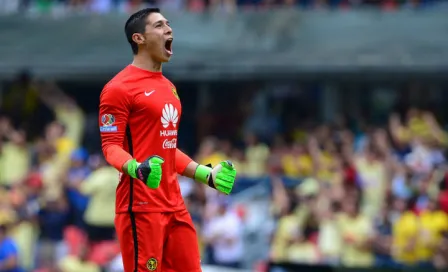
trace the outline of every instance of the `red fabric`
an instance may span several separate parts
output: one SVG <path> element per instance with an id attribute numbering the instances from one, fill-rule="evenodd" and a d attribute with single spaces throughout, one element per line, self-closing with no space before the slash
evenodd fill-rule
<path id="1" fill-rule="evenodd" d="M 344 169 L 344 179 L 346 183 L 351 184 L 355 184 L 356 175 L 356 171 L 354 167 L 350 166 L 349 166 Z"/>
<path id="2" fill-rule="evenodd" d="M 40 173 L 34 172 L 27 177 L 25 182 L 27 186 L 38 189 L 41 188 L 42 188 L 43 184 L 42 178 Z"/>
<path id="3" fill-rule="evenodd" d="M 236 211 L 238 216 L 239 216 L 240 219 L 244 221 L 246 217 L 247 211 L 246 213 L 246 208 L 242 205 L 240 205 L 236 207 Z"/>
<path id="4" fill-rule="evenodd" d="M 120 244 L 125 271 L 158 271 L 176 272 L 180 271 L 197 272 L 201 271 L 200 264 L 200 257 L 196 232 L 190 216 L 187 210 L 183 210 L 172 213 L 135 213 L 133 219 L 135 223 L 135 230 L 132 226 L 130 213 L 125 213 L 117 214 L 115 221 L 118 236 Z M 136 236 L 138 248 L 138 270 L 134 266 L 135 255 L 134 240 L 134 231 L 136 231 Z M 151 260 L 152 270 L 146 266 Z"/>
<path id="5" fill-rule="evenodd" d="M 439 194 L 439 199 L 440 209 L 447 213 L 448 213 L 448 191 L 444 191 Z"/>
<path id="6" fill-rule="evenodd" d="M 179 174 L 183 174 L 186 168 L 192 161 L 192 159 L 187 155 L 180 150 L 178 148 L 176 151 L 176 157 L 175 161 L 176 167 L 176 172 Z"/>
<path id="7" fill-rule="evenodd" d="M 309 238 L 309 241 L 314 244 L 317 244 L 318 242 L 319 233 L 317 232 L 315 232 L 311 234 Z"/>
<path id="8" fill-rule="evenodd" d="M 130 176 L 122 175 L 116 193 L 116 213 L 129 212 L 128 207 L 132 198 L 132 211 L 141 212 L 171 212 L 181 210 L 185 208 L 177 179 L 176 163 L 177 145 L 177 134 L 182 110 L 180 101 L 177 97 L 174 85 L 160 73 L 151 72 L 129 65 L 112 79 L 104 88 L 100 96 L 99 121 L 103 152 L 107 161 L 120 171 L 123 164 L 132 157 L 141 162 L 153 155 L 161 156 L 165 161 L 162 167 L 162 180 L 158 189 L 150 189 L 143 182 L 136 180 L 131 181 Z"/>

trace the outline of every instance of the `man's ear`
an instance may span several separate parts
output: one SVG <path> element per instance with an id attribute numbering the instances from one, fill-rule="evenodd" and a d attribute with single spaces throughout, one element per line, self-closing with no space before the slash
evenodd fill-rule
<path id="1" fill-rule="evenodd" d="M 132 35 L 132 39 L 136 44 L 140 45 L 144 44 L 145 40 L 145 38 L 143 34 L 139 33 L 135 33 Z"/>

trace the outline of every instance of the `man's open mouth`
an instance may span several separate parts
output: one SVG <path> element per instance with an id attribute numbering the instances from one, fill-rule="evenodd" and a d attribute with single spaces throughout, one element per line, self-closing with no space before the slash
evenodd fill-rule
<path id="1" fill-rule="evenodd" d="M 168 53 L 171 54 L 172 54 L 172 45 L 173 39 L 171 38 L 167 40 L 166 40 L 165 44 L 165 48 Z"/>

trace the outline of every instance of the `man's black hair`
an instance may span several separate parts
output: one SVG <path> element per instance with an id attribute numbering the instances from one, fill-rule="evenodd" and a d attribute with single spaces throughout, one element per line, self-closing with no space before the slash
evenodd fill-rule
<path id="1" fill-rule="evenodd" d="M 156 8 L 145 8 L 131 15 L 127 21 L 126 20 L 125 29 L 125 33 L 128 41 L 131 46 L 134 55 L 138 53 L 138 45 L 132 39 L 132 35 L 136 33 L 140 33 L 142 34 L 145 32 L 146 22 L 147 17 L 152 13 L 160 13 L 160 9 Z"/>

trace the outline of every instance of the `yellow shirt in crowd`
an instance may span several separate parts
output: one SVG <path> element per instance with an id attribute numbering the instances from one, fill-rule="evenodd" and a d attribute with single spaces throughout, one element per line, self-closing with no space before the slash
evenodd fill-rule
<path id="1" fill-rule="evenodd" d="M 224 154 L 223 154 L 219 152 L 215 152 L 210 155 L 202 158 L 200 159 L 199 163 L 203 165 L 211 164 L 213 167 L 220 163 L 221 162 L 227 159 Z"/>
<path id="2" fill-rule="evenodd" d="M 245 170 L 246 175 L 250 177 L 258 177 L 263 176 L 266 172 L 266 163 L 268 158 L 270 154 L 270 150 L 265 144 L 259 144 L 255 146 L 251 146 L 246 149 L 246 159 L 247 161 L 245 165 L 246 169 Z"/>
<path id="3" fill-rule="evenodd" d="M 17 182 L 19 182 L 28 175 L 28 171 L 30 164 L 30 160 L 29 151 L 27 147 L 22 147 L 10 142 L 6 142 L 1 149 L 0 154 L 0 185 L 12 185 Z"/>
<path id="4" fill-rule="evenodd" d="M 342 247 L 341 238 L 339 234 L 338 222 L 333 219 L 324 219 L 319 226 L 319 230 L 318 245 L 320 252 L 324 258 L 335 259 L 339 256 Z"/>
<path id="5" fill-rule="evenodd" d="M 272 245 L 271 258 L 275 261 L 286 261 L 288 258 L 287 249 L 292 238 L 299 229 L 298 229 L 300 225 L 299 218 L 293 214 L 282 217 L 278 222 L 277 231 L 276 231 Z"/>
<path id="6" fill-rule="evenodd" d="M 61 181 L 62 176 L 68 168 L 71 162 L 70 157 L 72 153 L 76 147 L 75 143 L 67 137 L 61 137 L 55 142 L 56 154 L 46 161 L 42 163 L 42 178 L 44 186 L 43 192 L 42 196 L 46 199 L 56 199 L 60 197 L 62 193 L 63 189 L 63 184 Z"/>
<path id="7" fill-rule="evenodd" d="M 363 158 L 361 158 L 356 161 L 356 167 L 362 183 L 363 197 L 362 212 L 371 218 L 375 217 L 379 213 L 381 209 L 381 205 L 384 203 L 386 195 L 387 179 L 386 170 L 384 164 L 378 161 L 368 161 Z"/>
<path id="8" fill-rule="evenodd" d="M 100 227 L 114 227 L 115 207 L 115 191 L 118 184 L 118 172 L 115 168 L 107 166 L 99 169 L 90 174 L 85 181 L 81 183 L 80 191 L 84 194 L 90 197 L 89 203 L 85 213 L 84 218 L 87 224 Z"/>
<path id="9" fill-rule="evenodd" d="M 434 255 L 436 249 L 441 240 L 441 233 L 448 230 L 448 216 L 442 211 L 423 211 L 419 216 L 411 212 L 405 212 L 395 223 L 393 229 L 393 254 L 396 261 L 406 264 L 414 264 L 420 261 L 430 261 Z"/>
<path id="10" fill-rule="evenodd" d="M 370 248 L 364 244 L 373 237 L 372 222 L 365 216 L 360 214 L 356 217 L 351 217 L 342 213 L 338 219 L 338 224 L 341 238 L 344 244 L 341 250 L 341 262 L 344 266 L 351 267 L 368 267 L 374 264 L 374 256 Z"/>
<path id="11" fill-rule="evenodd" d="M 303 177 L 310 176 L 312 173 L 313 167 L 313 163 L 311 157 L 307 155 L 293 156 L 295 155 L 285 155 L 282 159 L 282 165 L 286 176 L 298 178 L 299 177 Z"/>
<path id="12" fill-rule="evenodd" d="M 418 261 L 418 257 L 417 253 L 418 249 L 418 243 L 417 238 L 419 234 L 419 221 L 418 217 L 414 213 L 409 211 L 402 214 L 398 220 L 394 223 L 393 228 L 393 248 L 392 252 L 395 260 L 401 263 L 408 264 L 413 264 Z"/>
<path id="13" fill-rule="evenodd" d="M 298 243 L 298 242 L 294 243 L 290 246 L 288 248 L 286 253 L 288 262 L 295 263 L 311 263 L 309 264 L 317 263 L 319 260 L 319 254 L 316 245 L 310 242 L 304 241 L 306 242 L 302 242 Z"/>
<path id="14" fill-rule="evenodd" d="M 420 261 L 430 261 L 434 255 L 436 249 L 441 241 L 441 233 L 448 230 L 448 216 L 442 211 L 424 211 L 419 215 L 420 223 L 420 228 L 419 243 L 417 249 L 417 255 Z"/>
<path id="15" fill-rule="evenodd" d="M 75 256 L 67 256 L 59 263 L 59 267 L 62 272 L 99 272 L 101 271 L 100 267 L 96 264 L 92 262 L 89 261 L 83 262 L 78 258 Z"/>
<path id="16" fill-rule="evenodd" d="M 411 134 L 416 135 L 425 138 L 430 138 L 431 136 L 430 131 L 431 133 L 431 130 L 429 126 L 425 121 L 425 120 L 420 117 L 414 117 L 410 119 L 408 123 L 408 128 Z"/>
<path id="17" fill-rule="evenodd" d="M 66 127 L 66 132 L 65 134 L 77 147 L 80 143 L 84 132 L 85 120 L 83 111 L 79 107 L 68 108 L 64 106 L 56 106 L 54 110 L 55 111 L 56 119 L 60 122 Z"/>
<path id="18" fill-rule="evenodd" d="M 330 183 L 333 179 L 333 174 L 331 170 L 331 168 L 333 165 L 334 161 L 334 157 L 326 152 L 324 152 L 320 155 L 319 162 L 319 168 L 317 174 L 318 179 L 322 180 L 323 182 Z"/>
<path id="19" fill-rule="evenodd" d="M 20 255 L 20 262 L 23 268 L 27 269 L 27 271 L 30 271 L 34 264 L 35 259 L 35 249 L 34 247 L 37 241 L 38 236 L 39 232 L 38 227 L 32 223 L 27 221 L 23 221 L 13 227 L 11 231 L 11 237 L 16 241 L 17 245 Z"/>

